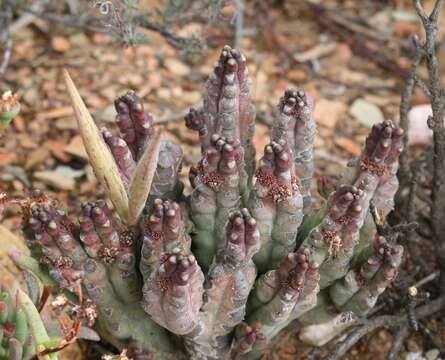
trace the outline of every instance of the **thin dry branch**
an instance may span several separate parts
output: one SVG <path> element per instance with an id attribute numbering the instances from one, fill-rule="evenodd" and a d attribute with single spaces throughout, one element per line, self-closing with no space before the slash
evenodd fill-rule
<path id="1" fill-rule="evenodd" d="M 50 13 L 44 10 L 40 11 L 32 8 L 23 8 L 22 10 L 25 12 L 33 15 L 40 18 L 69 27 L 82 29 L 86 31 L 96 32 L 99 33 L 110 34 L 109 30 L 103 27 L 92 25 L 92 21 L 98 20 L 87 16 L 79 16 L 61 15 Z"/>
<path id="2" fill-rule="evenodd" d="M 376 64 L 382 69 L 401 78 L 406 78 L 407 71 L 399 65 L 398 59 L 394 56 L 392 50 L 383 46 L 380 41 L 377 41 L 373 36 L 369 36 L 371 30 L 363 31 L 368 28 L 359 25 L 351 26 L 351 20 L 344 18 L 339 14 L 334 12 L 323 4 L 323 2 L 316 2 L 312 0 L 304 0 L 304 2 L 312 12 L 314 16 L 314 20 L 318 22 L 321 26 L 325 27 L 331 32 L 349 45 L 352 51 L 358 55 L 368 59 Z M 374 42 L 374 46 L 371 47 L 366 44 Z"/>
<path id="3" fill-rule="evenodd" d="M 392 226 L 386 222 L 386 219 L 381 219 L 377 209 L 372 200 L 370 203 L 370 212 L 373 218 L 376 228 L 377 233 L 382 236 L 383 236 L 387 239 L 389 243 L 394 243 L 399 235 L 400 234 L 404 234 L 412 232 L 418 227 L 417 223 L 413 221 L 408 223 L 404 223 Z"/>
<path id="4" fill-rule="evenodd" d="M 440 82 L 438 58 L 436 52 L 435 45 L 438 29 L 438 18 L 443 4 L 443 0 L 436 0 L 433 10 L 429 15 L 423 8 L 420 0 L 413 0 L 413 3 L 422 22 L 425 33 L 425 43 L 423 44 L 429 77 L 428 82 L 429 97 L 432 108 L 432 116 L 428 118 L 428 123 L 433 131 L 433 162 L 434 166 L 432 190 L 431 220 L 434 236 L 438 244 L 438 262 L 441 272 L 441 292 L 445 294 L 445 239 L 443 235 L 445 232 L 445 221 L 443 221 L 443 215 L 445 212 L 445 128 L 444 120 L 445 112 L 445 90 Z"/>
<path id="5" fill-rule="evenodd" d="M 113 35 L 113 32 L 108 28 L 98 24 L 103 17 L 94 17 L 86 15 L 82 16 L 59 15 L 42 10 L 37 10 L 32 7 L 23 7 L 22 11 L 52 22 L 60 24 L 67 27 L 82 29 L 88 31 Z M 187 39 L 175 34 L 166 27 L 149 19 L 148 15 L 144 14 L 145 15 L 138 15 L 133 17 L 134 24 L 148 30 L 156 32 L 163 36 L 169 44 L 176 48 L 183 48 L 187 43 Z"/>
<path id="6" fill-rule="evenodd" d="M 353 330 L 341 344 L 337 346 L 333 352 L 327 356 L 322 359 L 324 360 L 337 360 L 347 353 L 347 351 L 361 339 L 365 335 L 379 328 L 407 327 L 409 324 L 409 320 L 405 311 L 397 315 L 384 315 L 365 321 L 364 324 Z M 422 319 L 439 311 L 445 306 L 445 296 L 442 296 L 416 309 L 415 314 L 417 319 Z"/>
<path id="7" fill-rule="evenodd" d="M 400 165 L 398 173 L 398 177 L 400 184 L 400 189 L 402 189 L 409 183 L 410 179 L 408 142 L 408 135 L 409 125 L 408 114 L 411 107 L 411 99 L 416 83 L 416 77 L 417 69 L 423 57 L 424 53 L 421 47 L 420 41 L 417 35 L 415 35 L 411 38 L 415 49 L 415 54 L 409 71 L 405 80 L 405 84 L 402 92 L 399 110 L 400 120 L 400 127 L 404 130 L 403 147 L 404 149 L 400 156 Z"/>
<path id="8" fill-rule="evenodd" d="M 406 339 L 409 334 L 409 328 L 406 326 L 402 326 L 404 327 L 399 328 L 395 335 L 395 337 L 391 348 L 387 356 L 387 360 L 396 360 L 401 348 L 402 348 L 404 340 Z"/>

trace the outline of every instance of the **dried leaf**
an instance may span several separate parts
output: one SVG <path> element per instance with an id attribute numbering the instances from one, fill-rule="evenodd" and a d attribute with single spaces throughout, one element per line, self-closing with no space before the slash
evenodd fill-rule
<path id="1" fill-rule="evenodd" d="M 69 154 L 85 160 L 88 160 L 88 155 L 83 144 L 82 138 L 79 136 L 74 136 L 71 140 L 69 144 L 63 148 L 64 151 Z"/>
<path id="2" fill-rule="evenodd" d="M 51 44 L 54 50 L 60 52 L 65 52 L 71 48 L 71 45 L 69 41 L 64 37 L 58 36 L 56 36 L 52 38 Z"/>
<path id="3" fill-rule="evenodd" d="M 63 75 L 67 89 L 71 98 L 72 104 L 78 124 L 80 133 L 82 137 L 89 159 L 98 179 L 108 191 L 109 196 L 121 218 L 126 221 L 129 215 L 128 206 L 129 205 L 127 193 L 123 182 L 120 176 L 119 171 L 112 155 L 109 149 L 105 143 L 97 127 L 70 76 L 67 70 L 64 70 Z"/>
<path id="4" fill-rule="evenodd" d="M 84 171 L 78 171 L 74 170 L 67 166 L 59 166 L 54 170 L 38 171 L 34 173 L 34 178 L 44 182 L 46 184 L 58 189 L 62 190 L 71 191 L 75 189 L 75 178 L 80 176 L 84 174 Z"/>
<path id="5" fill-rule="evenodd" d="M 131 225 L 136 223 L 143 209 L 151 187 L 152 181 L 156 171 L 160 149 L 162 133 L 157 133 L 153 139 L 149 143 L 137 165 L 129 186 L 129 216 L 128 223 Z"/>
<path id="6" fill-rule="evenodd" d="M 347 105 L 340 101 L 321 99 L 316 103 L 313 115 L 316 122 L 321 125 L 330 129 L 335 128 L 338 120 L 345 114 L 347 110 Z"/>
<path id="7" fill-rule="evenodd" d="M 335 51 L 336 47 L 337 47 L 337 43 L 333 42 L 334 43 L 321 43 L 315 46 L 307 51 L 300 53 L 294 55 L 294 57 L 297 61 L 301 63 L 318 59 L 327 55 L 334 51 Z"/>
<path id="8" fill-rule="evenodd" d="M 0 225 L 0 257 L 4 257 L 2 256 L 12 251 L 19 250 L 27 255 L 29 251 L 25 244 L 23 240 L 22 240 L 4 226 Z"/>
<path id="9" fill-rule="evenodd" d="M 358 144 L 351 140 L 343 137 L 342 137 L 335 138 L 335 144 L 345 150 L 351 154 L 355 156 L 359 156 L 361 152 L 361 148 Z"/>

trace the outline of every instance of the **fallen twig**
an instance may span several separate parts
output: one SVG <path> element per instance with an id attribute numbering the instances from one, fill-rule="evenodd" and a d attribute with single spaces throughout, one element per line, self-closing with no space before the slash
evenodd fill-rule
<path id="1" fill-rule="evenodd" d="M 260 26 L 265 29 L 268 29 L 268 31 L 263 32 L 263 35 L 270 40 L 270 42 L 274 44 L 289 58 L 291 62 L 297 65 L 301 65 L 302 63 L 296 59 L 293 52 L 283 40 L 283 38 L 279 36 L 275 30 L 275 23 L 274 19 L 270 16 L 270 12 L 268 7 L 266 3 L 262 0 L 257 0 L 256 4 L 260 10 L 258 16 Z"/>
<path id="2" fill-rule="evenodd" d="M 69 27 L 77 28 L 93 32 L 113 35 L 113 32 L 108 28 L 98 24 L 103 17 L 81 16 L 60 15 L 47 12 L 43 10 L 38 10 L 32 7 L 24 7 L 22 10 L 40 18 Z M 176 48 L 183 48 L 188 40 L 171 32 L 167 27 L 152 21 L 148 17 L 145 13 L 144 15 L 138 15 L 133 17 L 134 24 L 149 30 L 157 32 L 165 38 L 169 44 Z"/>
<path id="3" fill-rule="evenodd" d="M 355 329 L 346 338 L 343 343 L 339 344 L 331 354 L 323 358 L 323 360 L 337 360 L 342 356 L 365 335 L 381 327 L 388 328 L 408 326 L 408 318 L 406 313 L 403 312 L 397 315 L 384 315 L 365 321 L 363 325 Z M 416 318 L 421 319 L 431 315 L 441 310 L 445 305 L 445 296 L 442 296 L 434 300 L 417 308 L 415 311 Z"/>
<path id="4" fill-rule="evenodd" d="M 390 38 L 387 34 L 377 30 L 368 26 L 363 25 L 357 22 L 351 21 L 351 19 L 343 16 L 339 11 L 333 11 L 327 7 L 323 6 L 323 10 L 327 13 L 326 14 L 330 19 L 332 21 L 338 25 L 343 27 L 354 33 L 362 35 L 370 39 L 380 42 L 388 41 Z M 308 5 L 313 6 L 320 6 L 320 2 L 316 2 L 312 0 L 304 0 Z"/>
<path id="5" fill-rule="evenodd" d="M 407 326 L 403 326 L 398 329 L 398 330 L 395 335 L 393 343 L 391 348 L 387 356 L 387 360 L 396 360 L 404 341 L 409 334 L 409 329 Z"/>
<path id="6" fill-rule="evenodd" d="M 413 286 L 414 287 L 419 288 L 430 282 L 434 280 L 438 277 L 440 273 L 439 271 L 436 271 L 428 275 L 422 279 L 416 282 Z"/>
<path id="7" fill-rule="evenodd" d="M 310 0 L 304 0 L 308 7 L 314 14 L 314 19 L 339 37 L 350 46 L 351 50 L 357 54 L 371 60 L 381 68 L 403 78 L 407 77 L 407 71 L 400 66 L 395 57 L 390 57 L 393 51 L 389 49 L 385 49 L 380 43 L 374 47 L 379 50 L 374 50 L 364 44 L 377 40 L 375 35 L 370 36 L 371 30 L 361 26 L 357 25 L 352 26 L 350 20 L 343 18 L 339 15 L 331 12 L 328 8 L 321 3 L 316 3 Z"/>
<path id="8" fill-rule="evenodd" d="M 191 106 L 185 108 L 173 114 L 167 115 L 160 117 L 155 120 L 155 124 L 158 125 L 174 122 L 181 120 L 183 120 L 185 116 L 189 113 L 190 108 L 198 108 L 202 106 L 202 102 L 199 102 Z"/>

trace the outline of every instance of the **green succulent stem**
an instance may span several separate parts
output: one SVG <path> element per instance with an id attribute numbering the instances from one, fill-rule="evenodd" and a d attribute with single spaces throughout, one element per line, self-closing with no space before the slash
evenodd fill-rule
<path id="1" fill-rule="evenodd" d="M 28 297 L 26 293 L 19 289 L 18 288 L 17 295 L 17 300 L 24 313 L 26 316 L 36 347 L 38 353 L 46 349 L 44 344 L 50 340 L 50 339 L 43 323 L 39 313 L 29 297 Z M 57 360 L 57 354 L 51 354 L 45 355 L 41 358 L 44 360 Z"/>

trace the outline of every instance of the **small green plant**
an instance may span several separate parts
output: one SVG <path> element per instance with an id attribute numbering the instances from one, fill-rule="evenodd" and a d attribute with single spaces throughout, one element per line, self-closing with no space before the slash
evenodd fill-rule
<path id="1" fill-rule="evenodd" d="M 6 128 L 11 122 L 20 112 L 20 103 L 18 102 L 17 95 L 12 93 L 11 91 L 5 91 L 0 98 L 0 131 Z"/>
<path id="2" fill-rule="evenodd" d="M 18 289 L 14 295 L 4 287 L 0 285 L 0 359 L 9 360 L 13 360 L 30 359 L 36 356 L 43 360 L 58 360 L 56 347 L 60 345 L 62 341 L 62 337 L 49 337 L 47 331 L 34 302 L 31 299 L 23 290 Z M 40 301 L 40 292 L 36 279 L 35 284 L 30 293 L 36 303 Z M 30 280 L 33 275 L 28 275 Z"/>

